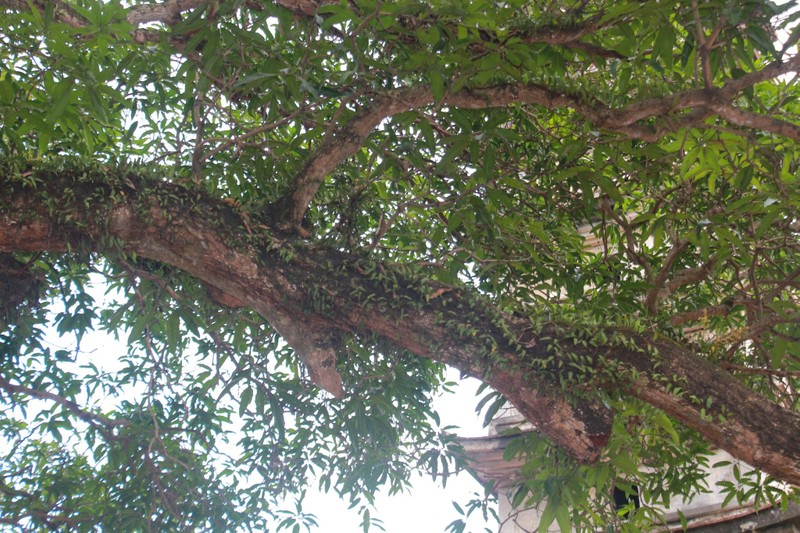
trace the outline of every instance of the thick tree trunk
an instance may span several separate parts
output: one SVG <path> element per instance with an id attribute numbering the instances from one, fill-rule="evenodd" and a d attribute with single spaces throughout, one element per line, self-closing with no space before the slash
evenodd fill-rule
<path id="1" fill-rule="evenodd" d="M 61 251 L 82 246 L 111 255 L 121 250 L 178 267 L 229 297 L 254 308 L 300 353 L 318 384 L 337 394 L 344 394 L 334 364 L 333 333 L 375 334 L 415 354 L 447 363 L 486 382 L 507 397 L 541 432 L 581 462 L 597 460 L 610 430 L 611 413 L 591 397 L 594 390 L 612 388 L 648 402 L 695 429 L 714 444 L 774 477 L 800 485 L 800 414 L 785 409 L 756 394 L 687 347 L 652 335 L 608 328 L 597 332 L 594 344 L 569 329 L 551 323 L 534 329 L 529 320 L 502 314 L 470 291 L 437 285 L 408 274 L 402 267 L 372 263 L 368 260 L 317 247 L 276 234 L 264 235 L 257 245 L 234 210 L 195 191 L 126 177 L 69 178 L 80 173 L 50 171 L 36 187 L 26 186 L 17 175 L 0 175 L 0 252 L 29 251 Z M 580 366 L 590 369 L 564 385 L 568 371 Z M 55 198 L 61 202 L 72 197 L 72 202 L 49 211 Z"/>

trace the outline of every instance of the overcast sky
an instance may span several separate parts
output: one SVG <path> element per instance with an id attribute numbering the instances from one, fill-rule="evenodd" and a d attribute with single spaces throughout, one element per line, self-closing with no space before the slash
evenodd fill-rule
<path id="1" fill-rule="evenodd" d="M 443 532 L 448 524 L 459 517 L 451 502 L 455 501 L 462 504 L 474 498 L 474 493 L 483 494 L 483 486 L 465 471 L 449 478 L 445 488 L 427 476 L 414 478 L 412 493 L 390 496 L 384 494 L 376 498 L 376 510 L 373 516 L 381 519 L 388 533 L 432 533 Z M 477 401 L 474 393 L 480 384 L 477 380 L 469 378 L 460 381 L 453 394 L 447 394 L 436 399 L 435 404 L 440 415 L 443 426 L 454 425 L 459 427 L 458 434 L 465 437 L 484 436 L 488 431 L 482 427 L 482 418 L 473 412 Z M 320 525 L 319 531 L 334 531 L 344 533 L 359 531 L 360 518 L 355 510 L 347 511 L 347 503 L 339 501 L 335 495 L 314 493 L 307 498 L 307 510 L 316 514 Z M 495 531 L 498 525 L 493 520 L 485 525 L 482 518 L 474 515 L 468 523 L 471 527 L 466 530 L 475 533 L 483 531 L 484 525 Z M 451 381 L 459 381 L 459 372 L 450 369 L 448 377 Z"/>
<path id="2" fill-rule="evenodd" d="M 462 505 L 479 495 L 483 495 L 483 486 L 465 471 L 448 478 L 446 487 L 441 487 L 441 482 L 432 480 L 430 476 L 416 475 L 412 480 L 412 491 L 402 494 L 378 494 L 371 516 L 380 520 L 387 533 L 429 533 L 443 532 L 448 524 L 460 516 L 452 504 L 453 500 Z M 449 369 L 448 381 L 458 383 L 453 392 L 435 398 L 435 406 L 440 415 L 442 426 L 458 426 L 458 436 L 471 437 L 486 435 L 487 431 L 482 425 L 482 418 L 473 411 L 478 400 L 475 395 L 480 382 L 474 379 L 460 379 L 457 371 Z M 341 533 L 360 532 L 361 518 L 357 508 L 348 509 L 348 502 L 342 501 L 335 495 L 309 490 L 304 505 L 304 512 L 315 514 L 319 527 L 316 531 Z M 125 345 L 104 332 L 96 331 L 86 335 L 81 343 L 81 356 L 70 371 L 77 371 L 79 366 L 90 361 L 104 370 L 113 372 L 121 367 L 114 358 L 114 354 L 122 355 L 128 351 Z M 60 337 L 54 328 L 50 328 L 44 340 L 54 349 L 75 350 L 74 337 Z M 469 532 L 484 531 L 484 526 L 496 530 L 496 522 L 485 523 L 476 512 L 469 522 Z M 102 283 L 94 282 L 88 292 L 98 301 L 103 300 L 105 290 Z M 56 301 L 50 307 L 54 313 L 59 312 L 60 302 Z M 29 416 L 36 411 L 32 403 L 28 412 Z M 120 339 L 126 339 L 128 334 L 120 333 Z M 377 527 L 370 531 L 381 531 Z M 290 501 L 286 507 L 293 507 Z"/>

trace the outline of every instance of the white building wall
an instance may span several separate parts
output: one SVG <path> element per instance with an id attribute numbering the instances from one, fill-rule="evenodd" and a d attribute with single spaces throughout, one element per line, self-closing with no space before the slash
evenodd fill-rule
<path id="1" fill-rule="evenodd" d="M 665 517 L 671 529 L 680 530 L 681 526 L 678 510 L 682 511 L 689 523 L 690 527 L 697 527 L 721 522 L 747 515 L 755 511 L 750 504 L 738 505 L 735 499 L 724 509 L 720 507 L 726 496 L 717 484 L 721 481 L 735 482 L 733 467 L 737 464 L 742 473 L 753 469 L 749 466 L 736 460 L 725 451 L 719 450 L 710 459 L 706 478 L 709 492 L 697 495 L 690 499 L 674 498 L 665 510 Z M 544 502 L 537 508 L 531 508 L 523 510 L 514 509 L 507 494 L 499 490 L 498 498 L 499 502 L 498 512 L 500 519 L 499 533 L 528 533 L 536 531 L 544 508 Z M 730 461 L 729 465 L 713 468 L 713 464 L 724 461 Z M 555 533 L 561 531 L 555 522 L 548 531 Z"/>

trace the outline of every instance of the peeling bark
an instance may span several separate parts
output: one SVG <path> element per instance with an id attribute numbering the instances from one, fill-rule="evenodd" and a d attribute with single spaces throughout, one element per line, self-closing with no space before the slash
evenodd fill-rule
<path id="1" fill-rule="evenodd" d="M 383 265 L 382 277 L 391 275 L 396 287 L 391 290 L 359 266 L 364 259 L 293 241 L 291 259 L 282 258 L 276 249 L 287 245 L 287 236 L 272 235 L 271 246 L 246 245 L 245 228 L 235 221 L 214 220 L 207 213 L 223 213 L 223 203 L 200 199 L 197 211 L 153 197 L 136 198 L 149 193 L 126 190 L 124 195 L 95 195 L 108 184 L 80 184 L 95 193 L 94 205 L 77 209 L 69 226 L 59 222 L 47 209 L 40 190 L 26 189 L 11 176 L 0 176 L 0 197 L 4 205 L 0 219 L 0 252 L 25 251 L 62 251 L 79 244 L 91 246 L 113 259 L 114 250 L 102 244 L 108 236 L 123 244 L 123 250 L 177 267 L 259 312 L 302 353 L 306 341 L 306 360 L 320 350 L 319 368 L 332 368 L 327 333 L 377 335 L 410 352 L 452 365 L 468 375 L 479 377 L 506 396 L 539 430 L 580 462 L 596 461 L 610 429 L 610 412 L 590 397 L 599 388 L 615 389 L 648 402 L 699 432 L 712 443 L 777 478 L 800 485 L 800 416 L 747 389 L 728 373 L 682 345 L 649 334 L 607 329 L 604 334 L 625 336 L 627 343 L 593 347 L 577 341 L 570 331 L 551 323 L 534 332 L 529 320 L 500 313 L 466 289 L 444 288 L 415 278 L 390 265 Z M 558 385 L 560 362 L 567 368 L 571 357 L 579 357 L 604 375 L 620 376 L 620 380 L 586 379 L 568 390 Z M 66 178 L 48 175 L 46 194 L 59 197 L 59 189 L 74 185 Z M 309 305 L 316 290 L 330 296 L 324 311 Z M 133 205 L 151 206 L 145 215 Z M 571 400 L 564 399 L 567 392 L 580 393 Z M 298 339 L 297 335 L 310 331 L 308 338 Z M 335 379 L 327 384 L 336 391 Z M 555 358 L 556 365 L 543 364 Z"/>

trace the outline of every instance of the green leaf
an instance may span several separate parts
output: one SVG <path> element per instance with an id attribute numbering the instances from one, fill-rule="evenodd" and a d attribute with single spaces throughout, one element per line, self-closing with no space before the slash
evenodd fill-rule
<path id="1" fill-rule="evenodd" d="M 362 530 L 364 533 L 368 533 L 371 523 L 370 516 L 370 512 L 368 508 L 365 508 L 363 513 L 362 516 Z"/>
<path id="2" fill-rule="evenodd" d="M 440 39 L 440 33 L 438 28 L 434 25 L 427 28 L 417 28 L 416 35 L 420 42 L 427 45 L 432 46 L 436 45 Z"/>
<path id="3" fill-rule="evenodd" d="M 671 70 L 673 65 L 675 42 L 675 32 L 673 27 L 669 24 L 662 24 L 656 35 L 653 50 L 653 58 L 661 60 L 667 70 Z"/>
<path id="4" fill-rule="evenodd" d="M 776 208 L 769 208 L 766 214 L 758 223 L 757 229 L 755 233 L 755 239 L 758 240 L 762 239 L 772 226 L 775 222 L 781 215 L 781 210 Z"/>
<path id="5" fill-rule="evenodd" d="M 537 528 L 537 533 L 547 533 L 551 525 L 556 520 L 557 504 L 552 501 L 554 500 L 547 500 Z"/>
<path id="6" fill-rule="evenodd" d="M 562 532 L 568 532 L 572 531 L 572 527 L 571 514 L 569 507 L 565 505 L 559 505 L 556 509 L 556 520 Z"/>
<path id="7" fill-rule="evenodd" d="M 62 118 L 70 102 L 72 94 L 72 90 L 75 85 L 75 80 L 72 78 L 68 78 L 59 82 L 54 88 L 51 100 L 51 105 L 47 114 L 45 120 L 49 122 L 55 122 Z"/>
<path id="8" fill-rule="evenodd" d="M 745 31 L 748 36 L 756 45 L 758 49 L 770 55 L 777 60 L 779 59 L 779 53 L 775 48 L 772 39 L 760 25 L 748 24 Z"/>
<path id="9" fill-rule="evenodd" d="M 8 78 L 0 78 L 0 105 L 7 105 L 11 104 L 14 100 L 14 90 L 12 81 Z"/>
<path id="10" fill-rule="evenodd" d="M 327 5 L 323 6 L 328 10 L 336 7 L 336 12 L 323 18 L 322 29 L 328 29 L 336 25 L 353 20 L 357 21 L 357 15 L 347 6 Z"/>
<path id="11" fill-rule="evenodd" d="M 239 402 L 239 416 L 243 416 L 250 404 L 253 396 L 253 392 L 252 388 L 248 386 L 242 392 Z"/>
<path id="12" fill-rule="evenodd" d="M 36 26 L 42 27 L 44 26 L 43 19 L 41 13 L 37 7 L 33 0 L 26 0 L 27 5 L 29 14 L 33 21 Z"/>
<path id="13" fill-rule="evenodd" d="M 640 470 L 627 454 L 622 453 L 613 456 L 611 459 L 611 463 L 620 473 L 631 476 L 636 476 Z"/>
<path id="14" fill-rule="evenodd" d="M 428 76 L 431 86 L 431 92 L 435 103 L 441 102 L 444 97 L 445 91 L 445 80 L 441 72 L 437 69 L 433 69 L 429 71 Z"/>

